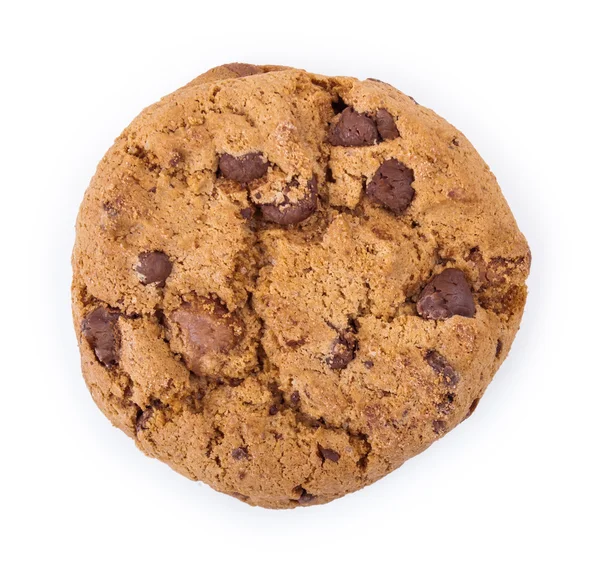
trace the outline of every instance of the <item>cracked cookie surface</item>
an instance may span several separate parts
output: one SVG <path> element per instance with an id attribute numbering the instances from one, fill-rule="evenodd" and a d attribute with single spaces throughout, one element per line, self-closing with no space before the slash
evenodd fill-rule
<path id="1" fill-rule="evenodd" d="M 214 68 L 142 112 L 118 138 L 99 165 L 80 208 L 73 259 L 73 309 L 85 380 L 96 403 L 112 423 L 134 438 L 139 448 L 181 473 L 253 505 L 280 509 L 324 503 L 376 481 L 427 447 L 471 414 L 511 346 L 524 309 L 530 253 L 491 171 L 463 135 L 437 115 L 383 81 L 324 76 L 290 68 L 237 63 Z"/>

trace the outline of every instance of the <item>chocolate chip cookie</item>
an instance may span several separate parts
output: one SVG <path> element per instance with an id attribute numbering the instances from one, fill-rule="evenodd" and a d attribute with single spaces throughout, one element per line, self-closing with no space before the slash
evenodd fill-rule
<path id="1" fill-rule="evenodd" d="M 372 483 L 422 451 L 470 415 L 511 347 L 525 304 L 530 252 L 491 171 L 464 136 L 450 124 L 389 84 L 376 80 L 321 76 L 290 68 L 236 63 L 214 68 L 145 110 L 122 133 L 100 163 L 80 208 L 73 259 L 73 309 L 85 380 L 98 407 L 148 455 L 160 459 L 180 473 L 255 506 L 285 508 L 324 503 Z"/>

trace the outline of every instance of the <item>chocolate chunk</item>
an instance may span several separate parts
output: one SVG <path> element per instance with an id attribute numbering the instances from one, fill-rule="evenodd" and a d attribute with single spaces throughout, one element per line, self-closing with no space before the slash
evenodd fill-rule
<path id="1" fill-rule="evenodd" d="M 468 411 L 463 420 L 467 419 L 468 418 L 473 414 L 477 407 L 480 401 L 480 398 L 476 398 L 472 403 L 470 406 Z"/>
<path id="2" fill-rule="evenodd" d="M 293 391 L 290 397 L 290 400 L 291 404 L 296 405 L 300 402 L 300 395 L 298 391 Z"/>
<path id="3" fill-rule="evenodd" d="M 104 202 L 102 206 L 103 210 L 107 213 L 110 218 L 116 218 L 120 213 L 123 207 L 123 202 L 121 198 L 118 197 L 112 201 L 108 201 Z"/>
<path id="4" fill-rule="evenodd" d="M 287 196 L 285 202 L 279 205 L 272 203 L 259 205 L 263 216 L 266 221 L 281 225 L 292 225 L 300 223 L 312 215 L 315 211 L 317 207 L 317 184 L 316 177 L 314 176 L 307 184 L 307 192 L 306 196 L 295 202 L 289 200 Z"/>
<path id="5" fill-rule="evenodd" d="M 366 146 L 373 145 L 377 142 L 378 136 L 377 128 L 374 122 L 365 114 L 356 112 L 353 108 L 349 107 L 343 110 L 336 124 L 330 128 L 328 139 L 329 143 L 335 146 Z"/>
<path id="6" fill-rule="evenodd" d="M 433 278 L 424 288 L 417 303 L 417 311 L 423 318 L 437 320 L 446 319 L 456 315 L 468 317 L 474 317 L 476 309 L 472 293 L 463 271 L 449 267 Z"/>
<path id="7" fill-rule="evenodd" d="M 174 151 L 169 160 L 169 165 L 174 168 L 183 160 L 183 156 L 181 152 L 177 151 Z"/>
<path id="8" fill-rule="evenodd" d="M 446 430 L 446 422 L 442 420 L 434 420 L 432 424 L 434 432 L 439 435 L 439 434 L 443 434 Z"/>
<path id="9" fill-rule="evenodd" d="M 146 430 L 148 421 L 152 418 L 154 411 L 154 407 L 150 407 L 143 411 L 140 410 L 136 419 L 136 426 L 135 424 L 136 434 L 143 430 Z"/>
<path id="10" fill-rule="evenodd" d="M 320 456 L 324 460 L 322 461 L 329 460 L 333 462 L 336 463 L 340 460 L 340 454 L 333 450 L 328 448 L 324 448 L 319 444 L 317 445 Z"/>
<path id="11" fill-rule="evenodd" d="M 285 401 L 283 391 L 278 387 L 277 383 L 270 383 L 268 386 L 270 392 L 273 398 L 273 403 L 269 409 L 269 415 L 273 416 L 283 409 Z"/>
<path id="12" fill-rule="evenodd" d="M 527 273 L 529 270 L 531 258 L 530 253 L 527 256 L 514 259 L 508 259 L 500 257 L 491 258 L 486 274 L 486 278 L 492 286 L 498 286 L 508 284 L 511 275 L 523 270 Z"/>
<path id="13" fill-rule="evenodd" d="M 499 358 L 502 352 L 503 348 L 503 343 L 501 340 L 497 340 L 497 342 L 495 354 L 496 358 Z"/>
<path id="14" fill-rule="evenodd" d="M 400 136 L 397 126 L 393 117 L 386 109 L 381 108 L 377 110 L 375 117 L 376 124 L 379 134 L 383 140 L 392 140 Z"/>
<path id="15" fill-rule="evenodd" d="M 156 283 L 156 286 L 161 288 L 165 286 L 165 282 L 172 271 L 172 264 L 169 258 L 164 252 L 158 251 L 140 253 L 138 257 L 138 264 L 136 268 L 141 277 L 142 284 L 146 285 Z"/>
<path id="16" fill-rule="evenodd" d="M 297 340 L 285 340 L 285 345 L 293 349 L 297 349 L 302 346 L 306 343 L 306 339 L 303 337 Z"/>
<path id="17" fill-rule="evenodd" d="M 378 227 L 374 227 L 371 229 L 374 235 L 381 240 L 389 241 L 393 241 L 393 236 L 388 233 L 387 231 L 382 229 Z"/>
<path id="18" fill-rule="evenodd" d="M 144 149 L 139 146 L 135 145 L 132 145 L 127 148 L 127 153 L 135 157 L 139 158 L 143 158 L 145 155 Z"/>
<path id="19" fill-rule="evenodd" d="M 202 412 L 203 406 L 203 400 L 205 396 L 206 392 L 201 390 L 197 391 L 185 396 L 183 399 L 188 409 L 191 413 L 198 414 Z"/>
<path id="20" fill-rule="evenodd" d="M 243 381 L 244 380 L 239 378 L 225 377 L 217 377 L 215 382 L 219 385 L 233 387 L 237 387 L 241 385 Z"/>
<path id="21" fill-rule="evenodd" d="M 363 363 L 366 368 L 369 369 L 373 368 L 374 364 L 373 361 L 367 360 L 368 361 L 364 361 Z"/>
<path id="22" fill-rule="evenodd" d="M 266 174 L 268 169 L 268 162 L 264 160 L 262 154 L 257 152 L 253 152 L 237 157 L 225 153 L 220 156 L 219 163 L 219 168 L 222 175 L 226 178 L 245 184 L 253 180 L 260 178 Z"/>
<path id="23" fill-rule="evenodd" d="M 455 200 L 461 200 L 465 198 L 465 193 L 464 189 L 460 188 L 455 188 L 457 189 L 452 189 L 448 191 L 447 196 L 452 199 Z"/>
<path id="24" fill-rule="evenodd" d="M 253 207 L 247 207 L 240 210 L 240 215 L 246 220 L 248 220 L 252 218 L 254 214 L 255 210 Z"/>
<path id="25" fill-rule="evenodd" d="M 412 186 L 414 179 L 414 174 L 412 169 L 395 159 L 390 159 L 383 162 L 366 188 L 366 195 L 376 204 L 383 206 L 392 212 L 397 215 L 401 214 L 410 204 L 414 196 L 415 192 Z"/>
<path id="26" fill-rule="evenodd" d="M 249 455 L 247 449 L 244 447 L 240 447 L 233 449 L 231 454 L 233 458 L 234 459 L 238 461 L 248 459 Z"/>
<path id="27" fill-rule="evenodd" d="M 459 375 L 443 356 L 438 352 L 434 350 L 431 350 L 426 354 L 425 359 L 429 365 L 441 378 L 443 383 L 451 387 L 455 387 L 459 380 Z"/>
<path id="28" fill-rule="evenodd" d="M 295 489 L 300 491 L 301 492 L 299 498 L 297 499 L 300 504 L 304 505 L 309 503 L 313 501 L 316 497 L 313 495 L 307 492 L 303 487 L 300 486 Z"/>
<path id="29" fill-rule="evenodd" d="M 238 492 L 231 492 L 230 495 L 235 498 L 245 503 L 249 502 L 249 497 Z"/>
<path id="30" fill-rule="evenodd" d="M 445 400 L 437 404 L 438 411 L 443 414 L 447 415 L 451 413 L 452 409 L 452 405 L 455 398 L 454 394 L 450 393 L 446 395 Z"/>
<path id="31" fill-rule="evenodd" d="M 466 259 L 473 263 L 478 274 L 478 279 L 482 284 L 482 288 L 495 287 L 505 285 L 509 282 L 510 277 L 515 274 L 520 274 L 529 270 L 531 256 L 528 253 L 526 256 L 509 259 L 502 257 L 494 257 L 486 261 L 483 255 L 478 247 L 473 247 Z"/>
<path id="32" fill-rule="evenodd" d="M 170 315 L 170 321 L 176 325 L 184 347 L 183 356 L 188 368 L 198 374 L 202 374 L 202 357 L 208 354 L 218 353 L 223 354 L 227 353 L 239 343 L 243 335 L 244 329 L 243 321 L 236 315 L 229 312 L 225 306 L 219 300 L 211 298 L 199 298 L 192 302 L 185 303 Z"/>
<path id="33" fill-rule="evenodd" d="M 354 359 L 358 345 L 357 339 L 354 333 L 348 329 L 336 337 L 331 346 L 331 354 L 326 361 L 332 370 L 343 369 Z"/>
<path id="34" fill-rule="evenodd" d="M 136 423 L 135 428 L 137 433 L 148 428 L 148 423 L 153 416 L 156 409 L 163 410 L 169 408 L 158 399 L 152 398 L 149 403 L 143 411 L 138 407 L 138 411 L 136 419 Z"/>
<path id="35" fill-rule="evenodd" d="M 118 323 L 119 313 L 101 306 L 86 315 L 81 326 L 82 335 L 94 351 L 98 361 L 108 368 L 117 364 L 119 359 L 119 355 L 120 335 L 118 329 Z"/>
<path id="36" fill-rule="evenodd" d="M 249 497 L 238 492 L 231 492 L 230 495 L 235 498 L 239 500 L 244 502 L 248 502 L 249 501 Z"/>
<path id="37" fill-rule="evenodd" d="M 245 63 L 230 63 L 223 66 L 234 73 L 239 77 L 243 77 L 252 75 L 261 74 L 263 73 L 262 69 L 254 65 L 249 64 Z"/>

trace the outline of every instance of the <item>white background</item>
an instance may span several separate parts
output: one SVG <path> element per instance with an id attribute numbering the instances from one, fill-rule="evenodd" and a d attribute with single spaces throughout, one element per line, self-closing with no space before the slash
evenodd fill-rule
<path id="1" fill-rule="evenodd" d="M 600 299 L 598 243 L 599 215 L 599 46 L 595 1 L 352 1 L 140 2 L 12 2 L 0 7 L 0 162 L 2 354 L 0 427 L 2 444 L 0 573 L 7 576 L 34 575 L 336 575 L 478 576 L 503 575 L 599 575 L 600 340 L 598 330 Z M 287 64 L 316 72 L 378 78 L 388 81 L 448 119 L 468 136 L 495 172 L 533 252 L 527 312 L 512 352 L 473 417 L 417 458 L 373 486 L 325 506 L 285 511 L 258 510 L 180 477 L 159 462 L 148 459 L 96 409 L 83 383 L 70 316 L 70 255 L 78 206 L 96 165 L 112 141 L 142 108 L 214 65 L 234 61 Z"/>

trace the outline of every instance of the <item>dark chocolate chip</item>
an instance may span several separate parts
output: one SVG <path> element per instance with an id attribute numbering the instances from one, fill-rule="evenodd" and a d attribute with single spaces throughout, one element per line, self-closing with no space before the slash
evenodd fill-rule
<path id="1" fill-rule="evenodd" d="M 301 338 L 297 340 L 285 340 L 285 344 L 289 347 L 293 349 L 296 349 L 304 345 L 306 342 L 305 338 Z"/>
<path id="2" fill-rule="evenodd" d="M 136 419 L 136 424 L 135 426 L 136 430 L 136 434 L 143 430 L 146 430 L 148 421 L 152 418 L 154 411 L 154 407 L 149 407 L 143 411 L 140 410 Z"/>
<path id="3" fill-rule="evenodd" d="M 233 449 L 231 454 L 233 458 L 234 459 L 240 461 L 238 460 L 243 460 L 248 459 L 249 455 L 248 454 L 247 448 L 243 447 L 239 447 L 234 449 Z"/>
<path id="4" fill-rule="evenodd" d="M 432 422 L 433 428 L 433 429 L 436 434 L 441 434 L 445 432 L 446 430 L 446 422 L 442 420 L 436 420 Z"/>
<path id="5" fill-rule="evenodd" d="M 463 271 L 449 267 L 433 278 L 424 288 L 417 303 L 417 311 L 423 318 L 437 320 L 446 319 L 456 315 L 468 317 L 474 317 L 476 309 L 472 293 Z"/>
<path id="6" fill-rule="evenodd" d="M 445 400 L 441 402 L 436 405 L 440 413 L 447 415 L 451 413 L 452 409 L 452 405 L 455 398 L 454 394 L 450 393 L 446 395 Z"/>
<path id="7" fill-rule="evenodd" d="M 243 77 L 252 75 L 261 74 L 263 73 L 263 70 L 257 66 L 245 63 L 231 63 L 223 66 L 234 73 L 239 77 Z"/>
<path id="8" fill-rule="evenodd" d="M 277 204 L 271 203 L 259 205 L 263 216 L 266 221 L 281 225 L 292 225 L 297 224 L 305 220 L 313 214 L 317 207 L 317 184 L 316 177 L 314 176 L 307 184 L 307 194 L 302 198 L 297 201 L 291 201 L 286 197 L 286 201 L 281 204 Z"/>
<path id="9" fill-rule="evenodd" d="M 197 414 L 201 413 L 203 408 L 203 400 L 205 396 L 206 392 L 202 390 L 198 390 L 184 397 L 184 401 L 187 407 L 192 413 Z"/>
<path id="10" fill-rule="evenodd" d="M 412 186 L 414 179 L 414 174 L 412 169 L 395 159 L 390 159 L 383 162 L 366 188 L 366 195 L 371 201 L 388 209 L 392 212 L 397 215 L 401 214 L 410 204 L 414 196 L 415 192 Z"/>
<path id="11" fill-rule="evenodd" d="M 426 354 L 425 359 L 429 365 L 440 377 L 443 383 L 451 387 L 455 387 L 459 380 L 459 376 L 452 366 L 448 363 L 447 359 L 438 352 L 434 350 L 431 350 Z"/>
<path id="12" fill-rule="evenodd" d="M 254 214 L 255 210 L 253 207 L 247 207 L 242 209 L 241 208 L 240 215 L 246 220 L 248 220 L 252 218 Z"/>
<path id="13" fill-rule="evenodd" d="M 183 160 L 183 156 L 181 152 L 177 151 L 174 151 L 169 161 L 169 165 L 174 168 Z"/>
<path id="14" fill-rule="evenodd" d="M 363 363 L 366 368 L 369 369 L 373 368 L 374 364 L 373 361 L 367 360 L 368 361 L 364 361 L 364 363 Z"/>
<path id="15" fill-rule="evenodd" d="M 371 229 L 375 236 L 381 240 L 390 241 L 394 240 L 393 239 L 392 235 L 391 235 L 386 231 L 378 227 L 374 227 Z"/>
<path id="16" fill-rule="evenodd" d="M 336 337 L 331 346 L 331 353 L 327 360 L 327 364 L 334 370 L 343 369 L 355 358 L 356 351 L 358 347 L 358 341 L 352 330 L 348 329 Z"/>
<path id="17" fill-rule="evenodd" d="M 188 367 L 194 372 L 201 375 L 202 357 L 207 354 L 218 353 L 225 354 L 235 347 L 241 340 L 244 330 L 244 322 L 234 313 L 229 313 L 225 305 L 216 299 L 203 297 L 189 303 L 185 303 L 170 315 L 170 320 L 177 325 L 184 348 L 183 357 Z"/>
<path id="18" fill-rule="evenodd" d="M 231 495 L 233 497 L 245 503 L 246 503 L 249 501 L 249 497 L 238 492 L 232 492 Z"/>
<path id="19" fill-rule="evenodd" d="M 269 412 L 272 415 L 276 414 L 284 405 L 284 400 L 285 402 L 283 391 L 278 387 L 277 383 L 273 382 L 268 385 L 268 388 L 273 398 L 274 404 L 270 407 Z"/>
<path id="20" fill-rule="evenodd" d="M 219 163 L 219 168 L 222 175 L 226 178 L 245 184 L 253 180 L 260 178 L 266 174 L 268 169 L 268 163 L 259 152 L 253 152 L 237 157 L 225 153 L 220 156 Z"/>
<path id="21" fill-rule="evenodd" d="M 301 491 L 301 493 L 298 499 L 297 499 L 300 504 L 305 505 L 313 501 L 316 497 L 313 495 L 307 492 L 305 488 L 299 487 Z"/>
<path id="22" fill-rule="evenodd" d="M 133 156 L 138 158 L 142 158 L 145 154 L 144 155 L 144 150 L 140 147 L 136 145 L 132 145 L 127 148 L 127 153 Z"/>
<path id="23" fill-rule="evenodd" d="M 103 210 L 107 213 L 110 218 L 116 218 L 120 213 L 123 207 L 123 203 L 120 198 L 117 198 L 113 201 L 108 201 L 104 202 L 102 206 Z"/>
<path id="24" fill-rule="evenodd" d="M 495 358 L 499 358 L 502 352 L 503 348 L 503 342 L 500 340 L 497 341 L 495 356 L 497 357 Z"/>
<path id="25" fill-rule="evenodd" d="M 318 428 L 325 424 L 322 418 L 316 419 L 307 415 L 301 413 L 297 413 L 296 416 L 297 421 L 307 427 Z"/>
<path id="26" fill-rule="evenodd" d="M 138 257 L 138 264 L 136 268 L 141 277 L 142 284 L 146 285 L 155 283 L 159 287 L 164 287 L 166 280 L 172 272 L 172 264 L 169 258 L 164 252 L 158 251 L 140 253 Z"/>
<path id="27" fill-rule="evenodd" d="M 474 264 L 478 275 L 478 279 L 485 288 L 492 286 L 498 286 L 505 285 L 511 276 L 521 268 L 529 269 L 529 264 L 530 256 L 520 257 L 513 259 L 508 259 L 501 257 L 493 257 L 487 262 L 477 246 L 471 249 L 467 259 Z"/>
<path id="28" fill-rule="evenodd" d="M 99 362 L 108 367 L 116 365 L 119 359 L 119 355 L 120 335 L 118 329 L 118 323 L 119 313 L 102 306 L 101 306 L 86 315 L 82 322 L 81 329 L 83 336 L 93 350 Z"/>
<path id="29" fill-rule="evenodd" d="M 333 462 L 336 463 L 340 460 L 340 454 L 333 450 L 328 448 L 325 448 L 318 444 L 318 450 L 321 457 L 324 460 L 322 461 L 329 460 Z"/>
<path id="30" fill-rule="evenodd" d="M 471 404 L 467 413 L 463 420 L 468 418 L 473 414 L 477 407 L 480 401 L 480 398 L 476 398 Z"/>
<path id="31" fill-rule="evenodd" d="M 293 405 L 297 405 L 300 401 L 300 395 L 298 391 L 293 391 L 290 397 L 290 401 Z"/>
<path id="32" fill-rule="evenodd" d="M 357 462 L 357 466 L 361 469 L 366 469 L 368 465 L 368 455 L 363 455 Z"/>
<path id="33" fill-rule="evenodd" d="M 377 128 L 374 121 L 369 118 L 366 114 L 359 113 L 349 107 L 344 109 L 335 125 L 330 128 L 328 139 L 329 143 L 335 146 L 343 146 L 347 147 L 356 146 L 366 146 L 373 145 L 377 142 L 378 136 Z"/>
<path id="34" fill-rule="evenodd" d="M 383 140 L 392 140 L 399 137 L 400 135 L 393 116 L 384 108 L 381 108 L 377 110 L 375 117 L 376 124 L 379 134 Z"/>
<path id="35" fill-rule="evenodd" d="M 244 380 L 239 378 L 223 377 L 217 377 L 216 381 L 218 385 L 233 387 L 237 387 L 241 385 L 243 381 Z"/>

